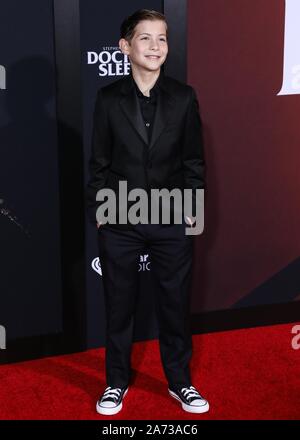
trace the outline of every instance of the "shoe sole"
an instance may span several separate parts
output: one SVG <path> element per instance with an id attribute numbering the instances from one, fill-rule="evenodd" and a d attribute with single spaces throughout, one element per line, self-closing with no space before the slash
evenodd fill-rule
<path id="1" fill-rule="evenodd" d="M 122 402 L 128 391 L 129 387 L 128 387 L 124 393 L 123 396 L 122 400 L 119 405 L 113 408 L 109 408 L 98 405 L 98 403 L 97 401 L 96 408 L 97 413 L 101 414 L 102 415 L 114 415 L 121 411 L 123 404 L 122 406 Z"/>
<path id="2" fill-rule="evenodd" d="M 181 403 L 182 407 L 186 412 L 195 413 L 204 413 L 208 411 L 209 411 L 209 403 L 207 402 L 203 405 L 201 407 L 188 405 L 181 401 L 181 399 L 173 392 L 169 389 L 169 394 L 174 398 Z"/>

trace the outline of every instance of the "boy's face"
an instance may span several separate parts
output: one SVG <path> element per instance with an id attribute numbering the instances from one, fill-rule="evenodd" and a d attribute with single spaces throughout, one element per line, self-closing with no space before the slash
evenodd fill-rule
<path id="1" fill-rule="evenodd" d="M 130 45 L 125 39 L 120 39 L 119 46 L 123 53 L 128 54 L 131 64 L 140 70 L 154 71 L 158 71 L 166 59 L 168 52 L 168 47 L 165 22 L 161 20 L 144 20 L 139 22 L 135 29 Z"/>

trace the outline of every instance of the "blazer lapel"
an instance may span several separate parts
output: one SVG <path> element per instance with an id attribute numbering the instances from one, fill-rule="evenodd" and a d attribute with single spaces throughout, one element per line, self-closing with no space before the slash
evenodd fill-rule
<path id="1" fill-rule="evenodd" d="M 172 110 L 174 107 L 174 101 L 175 101 L 167 87 L 166 80 L 163 75 L 160 82 L 160 92 L 158 96 L 157 106 L 154 119 L 150 144 L 148 141 L 148 135 L 140 108 L 140 105 L 134 87 L 132 75 L 130 74 L 123 80 L 121 91 L 123 95 L 120 100 L 120 105 L 126 116 L 135 130 L 147 145 L 149 149 L 153 148 L 156 141 L 166 126 Z"/>
<path id="2" fill-rule="evenodd" d="M 157 107 L 155 113 L 152 131 L 152 135 L 150 141 L 149 150 L 153 148 L 158 138 L 166 127 L 171 114 L 171 111 L 175 108 L 174 103 L 174 98 L 172 98 L 170 94 L 169 95 L 163 87 L 161 89 L 161 93 L 158 94 L 158 98 Z"/>
<path id="3" fill-rule="evenodd" d="M 138 98 L 135 93 L 134 86 L 131 82 L 130 74 L 126 77 L 122 86 L 122 90 L 124 95 L 120 100 L 120 104 L 126 116 L 134 128 L 138 133 L 146 144 L 148 144 L 148 138 L 146 129 L 141 112 L 139 106 Z"/>

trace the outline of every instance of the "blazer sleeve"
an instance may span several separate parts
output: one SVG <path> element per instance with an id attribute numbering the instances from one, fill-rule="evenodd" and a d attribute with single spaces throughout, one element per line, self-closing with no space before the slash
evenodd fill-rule
<path id="1" fill-rule="evenodd" d="M 112 136 L 109 124 L 107 112 L 103 100 L 103 95 L 101 89 L 98 89 L 94 110 L 91 149 L 91 154 L 88 165 L 89 173 L 89 178 L 86 189 L 86 201 L 88 216 L 91 222 L 95 224 L 97 223 L 96 214 L 97 209 L 101 203 L 96 201 L 96 195 L 99 189 L 104 188 L 110 167 L 111 162 L 112 140 Z"/>
<path id="2" fill-rule="evenodd" d="M 201 118 L 199 112 L 199 105 L 196 94 L 193 87 L 189 86 L 190 90 L 190 97 L 186 117 L 183 141 L 182 150 L 182 159 L 184 179 L 184 189 L 192 189 L 193 199 L 192 208 L 193 206 L 193 217 L 196 213 L 195 207 L 196 205 L 196 189 L 205 189 L 205 167 L 204 150 Z"/>

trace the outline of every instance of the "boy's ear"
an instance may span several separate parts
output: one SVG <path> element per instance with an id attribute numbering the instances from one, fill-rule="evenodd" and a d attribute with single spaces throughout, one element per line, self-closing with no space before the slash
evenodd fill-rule
<path id="1" fill-rule="evenodd" d="M 121 51 L 125 54 L 126 54 L 130 53 L 128 51 L 128 42 L 123 38 L 122 37 L 119 41 L 119 47 Z"/>

